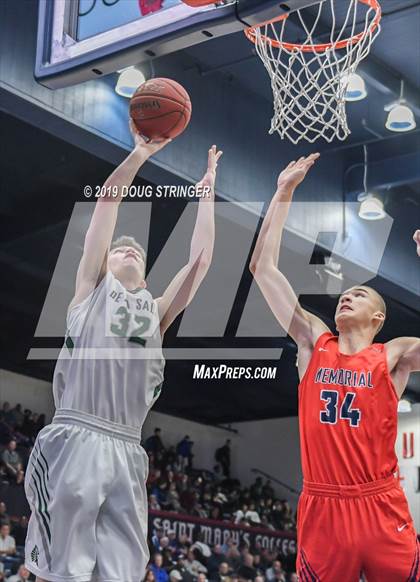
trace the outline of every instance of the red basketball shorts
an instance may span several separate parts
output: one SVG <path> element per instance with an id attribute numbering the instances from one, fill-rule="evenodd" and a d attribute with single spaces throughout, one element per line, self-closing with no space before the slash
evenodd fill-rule
<path id="1" fill-rule="evenodd" d="M 419 545 L 404 493 L 394 477 L 385 479 L 355 486 L 338 486 L 304 482 L 304 489 L 299 501 L 298 512 L 298 553 L 297 570 L 300 582 L 359 582 L 362 571 L 368 582 L 420 582 L 420 558 Z"/>

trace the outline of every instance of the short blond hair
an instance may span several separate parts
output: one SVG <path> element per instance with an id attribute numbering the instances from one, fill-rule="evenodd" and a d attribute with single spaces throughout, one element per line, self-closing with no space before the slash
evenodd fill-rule
<path id="1" fill-rule="evenodd" d="M 144 264 L 146 264 L 146 260 L 147 256 L 144 249 L 133 237 L 124 235 L 119 237 L 111 243 L 110 252 L 117 248 L 126 246 L 131 247 L 137 250 L 140 254 L 143 260 Z"/>

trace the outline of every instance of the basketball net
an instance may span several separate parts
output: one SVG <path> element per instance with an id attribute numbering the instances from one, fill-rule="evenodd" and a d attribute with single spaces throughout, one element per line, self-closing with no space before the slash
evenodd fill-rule
<path id="1" fill-rule="evenodd" d="M 330 143 L 335 137 L 342 141 L 350 134 L 345 107 L 345 97 L 348 84 L 359 63 L 368 55 L 372 44 L 380 30 L 381 9 L 378 0 L 347 0 L 348 6 L 345 16 L 337 17 L 335 4 L 343 6 L 344 1 L 322 0 L 317 9 L 317 15 L 311 14 L 312 24 L 308 25 L 307 11 L 304 21 L 304 9 L 293 11 L 295 24 L 302 28 L 303 40 L 298 44 L 289 42 L 287 38 L 291 24 L 289 14 L 284 14 L 274 19 L 246 29 L 245 34 L 255 44 L 257 52 L 270 76 L 274 102 L 274 115 L 271 122 L 270 135 L 277 131 L 283 140 L 285 136 L 295 144 L 304 139 L 312 143 L 321 137 Z M 328 42 L 317 44 L 321 27 L 324 31 L 327 19 L 331 25 Z"/>

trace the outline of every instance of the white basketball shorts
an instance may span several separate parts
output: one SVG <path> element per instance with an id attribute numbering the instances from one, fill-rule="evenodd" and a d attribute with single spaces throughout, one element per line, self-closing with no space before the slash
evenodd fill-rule
<path id="1" fill-rule="evenodd" d="M 34 574 L 50 582 L 138 582 L 143 580 L 149 557 L 147 542 L 147 494 L 145 485 L 148 473 L 148 457 L 140 443 L 139 430 L 102 419 L 92 415 L 72 410 L 60 409 L 55 415 L 52 423 L 40 432 L 30 456 L 25 479 L 25 491 L 32 511 L 25 546 L 25 566 Z"/>

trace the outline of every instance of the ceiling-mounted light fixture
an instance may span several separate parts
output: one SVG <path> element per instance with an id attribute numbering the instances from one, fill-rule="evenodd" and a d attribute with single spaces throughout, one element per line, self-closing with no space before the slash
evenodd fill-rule
<path id="1" fill-rule="evenodd" d="M 398 403 L 398 412 L 401 413 L 408 413 L 412 411 L 412 405 L 410 401 L 406 399 L 400 399 Z"/>
<path id="2" fill-rule="evenodd" d="M 413 111 L 411 109 L 408 105 L 404 97 L 404 80 L 401 80 L 401 87 L 399 100 L 385 106 L 385 111 L 389 112 L 385 126 L 389 130 L 395 132 L 406 132 L 416 128 L 416 122 Z"/>
<path id="3" fill-rule="evenodd" d="M 364 80 L 359 74 L 354 73 L 349 76 L 345 94 L 345 101 L 349 102 L 363 100 L 367 95 L 366 85 Z"/>
<path id="4" fill-rule="evenodd" d="M 134 67 L 130 67 L 119 72 L 119 75 L 115 90 L 117 94 L 127 98 L 131 98 L 138 87 L 146 81 L 144 74 L 139 70 Z"/>
<path id="5" fill-rule="evenodd" d="M 361 203 L 359 210 L 359 217 L 365 220 L 370 220 L 370 221 L 383 219 L 386 215 L 383 203 L 379 198 L 368 192 L 367 187 L 367 175 L 368 167 L 367 148 L 364 144 L 364 174 L 363 181 L 364 191 L 358 195 L 358 199 Z"/>
<path id="6" fill-rule="evenodd" d="M 359 211 L 359 217 L 365 220 L 378 220 L 383 219 L 386 215 L 384 208 L 383 202 L 378 198 L 372 195 L 368 195 L 368 197 L 361 203 Z"/>
<path id="7" fill-rule="evenodd" d="M 408 106 L 404 105 L 398 105 L 389 112 L 388 117 L 386 123 L 386 128 L 391 131 L 398 132 L 406 132 L 416 128 L 416 123 L 413 112 Z"/>

